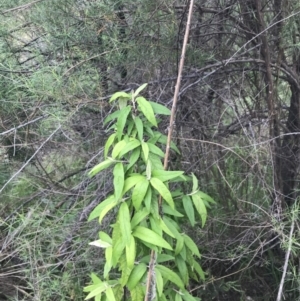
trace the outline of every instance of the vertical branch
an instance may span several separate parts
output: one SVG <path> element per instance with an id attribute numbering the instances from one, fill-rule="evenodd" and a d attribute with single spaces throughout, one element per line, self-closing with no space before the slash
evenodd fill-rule
<path id="1" fill-rule="evenodd" d="M 176 108 L 177 104 L 182 75 L 187 45 L 192 15 L 194 3 L 194 0 L 190 0 L 188 16 L 185 33 L 179 67 L 177 79 L 172 106 L 170 120 L 169 124 L 167 141 L 165 154 L 164 161 L 164 169 L 166 170 L 168 167 L 168 162 L 173 129 L 175 121 Z M 146 292 L 144 301 L 150 301 L 154 299 L 152 295 L 153 291 L 151 288 L 156 285 L 154 270 L 157 256 L 156 252 L 152 250 L 150 258 L 149 269 L 147 277 Z M 161 195 L 159 198 L 159 206 L 161 206 L 162 200 Z"/>
<path id="2" fill-rule="evenodd" d="M 269 132 L 270 138 L 275 138 L 273 137 L 279 136 L 279 131 L 277 119 L 277 114 L 275 106 L 275 98 L 276 98 L 273 79 L 271 67 L 271 59 L 266 30 L 266 26 L 262 12 L 262 7 L 261 0 L 256 0 L 257 19 L 258 19 L 261 35 L 262 48 L 261 51 L 263 58 L 265 62 L 266 72 L 267 94 L 267 100 L 269 123 Z M 274 173 L 273 180 L 275 189 L 273 206 L 274 204 L 275 213 L 280 217 L 282 209 L 281 194 L 282 189 L 281 180 L 281 175 L 280 168 L 279 155 L 278 157 L 280 146 L 278 140 L 274 139 L 271 143 L 271 152 L 273 157 Z"/>

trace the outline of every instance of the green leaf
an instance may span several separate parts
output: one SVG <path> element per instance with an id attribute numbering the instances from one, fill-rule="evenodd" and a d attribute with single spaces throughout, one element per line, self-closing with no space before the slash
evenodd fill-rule
<path id="1" fill-rule="evenodd" d="M 177 238 L 175 250 L 175 255 L 176 255 L 180 254 L 184 246 L 184 237 L 183 239 L 182 235 L 177 236 L 179 237 L 175 237 Z"/>
<path id="2" fill-rule="evenodd" d="M 124 184 L 124 171 L 123 164 L 121 163 L 117 163 L 114 168 L 113 174 L 114 176 L 113 182 L 114 186 L 114 193 L 116 200 L 121 200 L 119 199 L 123 196 L 122 195 Z"/>
<path id="3" fill-rule="evenodd" d="M 152 172 L 152 176 L 156 178 L 157 178 L 163 182 L 165 182 L 176 178 L 180 176 L 185 172 L 181 171 L 173 171 L 157 170 L 153 170 Z"/>
<path id="4" fill-rule="evenodd" d="M 193 259 L 193 263 L 192 267 L 196 270 L 197 274 L 199 275 L 202 280 L 205 280 L 205 274 L 201 267 L 197 261 Z"/>
<path id="5" fill-rule="evenodd" d="M 102 296 L 101 295 L 103 291 L 104 292 L 107 288 L 107 282 L 103 282 L 101 283 L 93 286 L 96 287 L 89 293 L 85 299 L 86 300 L 90 299 L 98 295 Z"/>
<path id="6" fill-rule="evenodd" d="M 145 208 L 143 208 L 143 209 L 136 212 L 133 217 L 131 221 L 131 228 L 133 229 L 143 220 L 149 215 L 149 211 Z"/>
<path id="7" fill-rule="evenodd" d="M 140 157 L 140 152 L 141 152 L 140 148 L 135 148 L 132 153 L 129 160 L 129 164 L 127 166 L 127 170 L 128 170 L 137 162 Z"/>
<path id="8" fill-rule="evenodd" d="M 145 242 L 161 247 L 171 250 L 172 250 L 172 247 L 160 236 L 153 231 L 144 227 L 138 226 L 134 229 L 133 236 L 134 236 Z"/>
<path id="9" fill-rule="evenodd" d="M 208 195 L 205 193 L 201 191 L 198 191 L 198 193 L 202 199 L 206 201 L 211 203 L 216 204 L 216 203 L 213 198 L 212 198 Z"/>
<path id="10" fill-rule="evenodd" d="M 102 231 L 99 232 L 99 237 L 101 240 L 106 242 L 110 244 L 110 245 L 112 244 L 112 240 L 110 236 L 104 232 Z"/>
<path id="11" fill-rule="evenodd" d="M 113 291 L 111 287 L 108 287 L 105 292 L 107 300 L 108 301 L 116 301 Z"/>
<path id="12" fill-rule="evenodd" d="M 137 97 L 136 100 L 139 106 L 140 111 L 141 111 L 151 124 L 157 127 L 157 122 L 155 117 L 154 112 L 150 103 L 143 97 Z"/>
<path id="13" fill-rule="evenodd" d="M 163 216 L 163 220 L 164 222 L 176 238 L 176 239 L 181 236 L 181 235 L 178 230 L 177 228 L 179 228 L 178 224 L 174 221 L 166 216 Z"/>
<path id="14" fill-rule="evenodd" d="M 192 226 L 196 225 L 195 224 L 195 218 L 194 209 L 192 201 L 190 197 L 185 195 L 184 197 L 183 195 L 183 206 L 189 220 Z"/>
<path id="15" fill-rule="evenodd" d="M 172 256 L 167 254 L 157 254 L 157 258 L 156 261 L 157 263 L 161 263 L 169 261 L 174 261 L 175 257 Z M 150 255 L 147 255 L 140 259 L 140 262 L 149 263 L 150 259 Z"/>
<path id="16" fill-rule="evenodd" d="M 193 202 L 195 207 L 201 218 L 202 222 L 202 227 L 204 226 L 206 221 L 207 215 L 207 211 L 204 203 L 199 193 L 198 192 L 194 194 L 193 193 L 192 198 Z"/>
<path id="17" fill-rule="evenodd" d="M 151 165 L 153 170 L 163 170 L 164 168 L 160 157 L 152 153 L 150 153 L 149 156 L 149 160 L 151 161 Z"/>
<path id="18" fill-rule="evenodd" d="M 101 280 L 95 273 L 91 273 L 92 282 L 95 284 L 99 284 L 103 282 Z"/>
<path id="19" fill-rule="evenodd" d="M 145 177 L 144 180 L 138 182 L 135 186 L 132 192 L 132 203 L 136 210 L 139 210 L 141 204 L 147 192 L 149 186 L 149 182 Z"/>
<path id="20" fill-rule="evenodd" d="M 123 240 L 122 237 L 116 234 L 114 235 L 113 236 L 113 245 L 112 262 L 112 263 L 115 268 L 125 248 L 126 244 Z M 119 233 L 119 230 L 121 229 L 118 229 L 117 233 Z"/>
<path id="21" fill-rule="evenodd" d="M 128 142 L 124 148 L 123 148 L 119 154 L 119 156 L 120 158 L 125 155 L 125 154 L 138 147 L 139 145 L 140 147 L 140 143 L 137 139 L 133 138 L 132 139 L 132 140 Z"/>
<path id="22" fill-rule="evenodd" d="M 120 228 L 123 240 L 124 243 L 128 246 L 131 242 L 131 232 L 130 215 L 128 206 L 126 202 L 123 202 L 120 207 L 119 212 L 119 218 Z"/>
<path id="23" fill-rule="evenodd" d="M 144 129 L 143 124 L 141 119 L 138 116 L 134 118 L 134 122 L 137 130 L 138 136 L 138 138 L 142 143 L 143 139 L 143 133 Z"/>
<path id="24" fill-rule="evenodd" d="M 195 301 L 199 300 L 197 297 L 197 299 L 192 296 L 192 295 L 187 292 L 189 291 L 183 290 L 182 293 L 182 297 L 184 301 Z"/>
<path id="25" fill-rule="evenodd" d="M 171 111 L 166 107 L 163 105 L 150 101 L 149 102 L 151 105 L 155 114 L 166 115 L 171 115 Z"/>
<path id="26" fill-rule="evenodd" d="M 123 149 L 126 145 L 126 141 L 124 140 L 122 140 L 118 142 L 114 147 L 112 153 L 112 158 L 115 159 Z"/>
<path id="27" fill-rule="evenodd" d="M 131 176 L 125 180 L 124 185 L 123 191 L 122 193 L 123 195 L 139 182 L 145 180 L 145 176 L 138 174 L 136 174 Z"/>
<path id="28" fill-rule="evenodd" d="M 100 163 L 94 167 L 89 171 L 89 176 L 92 177 L 99 173 L 101 171 L 109 167 L 114 163 L 117 161 L 115 161 L 110 158 L 109 158 L 104 161 Z"/>
<path id="29" fill-rule="evenodd" d="M 145 288 L 144 284 L 138 284 L 138 286 L 137 284 L 133 290 L 130 290 L 130 293 L 131 299 L 128 300 L 132 301 L 139 301 L 144 300 L 145 293 L 144 292 L 144 286 Z"/>
<path id="30" fill-rule="evenodd" d="M 178 270 L 185 285 L 187 285 L 189 280 L 188 271 L 186 263 L 181 256 L 176 256 L 176 258 L 175 260 Z"/>
<path id="31" fill-rule="evenodd" d="M 195 243 L 188 235 L 184 234 L 183 235 L 183 236 L 185 244 L 190 251 L 198 257 L 200 258 L 201 256 L 198 249 L 197 245 Z"/>
<path id="32" fill-rule="evenodd" d="M 134 289 L 140 281 L 144 275 L 147 269 L 147 267 L 145 263 L 140 263 L 136 266 L 135 266 L 130 275 L 127 283 L 127 287 L 128 287 L 130 291 Z"/>
<path id="33" fill-rule="evenodd" d="M 129 269 L 133 269 L 136 255 L 136 246 L 134 237 L 131 235 L 129 240 L 130 242 L 130 243 L 126 245 L 126 257 L 127 265 Z"/>
<path id="34" fill-rule="evenodd" d="M 100 204 L 95 207 L 94 209 L 90 214 L 88 220 L 89 221 L 95 218 L 99 217 L 99 216 L 106 207 L 110 205 L 113 205 L 112 209 L 116 204 L 117 206 L 117 203 L 115 199 L 114 195 L 112 195 L 107 198 L 108 199 L 103 200 Z"/>
<path id="35" fill-rule="evenodd" d="M 125 254 L 122 254 L 121 258 L 120 258 L 118 266 L 119 266 L 119 270 L 121 271 L 121 279 L 120 277 L 119 281 L 123 288 L 127 284 L 129 277 L 133 267 L 129 267 L 127 262 L 126 251 Z"/>
<path id="36" fill-rule="evenodd" d="M 164 235 L 162 234 L 163 232 L 159 224 L 158 220 L 154 218 L 151 215 L 150 218 L 150 223 L 151 227 L 150 227 L 152 231 L 153 231 L 161 237 Z"/>
<path id="37" fill-rule="evenodd" d="M 115 139 L 117 134 L 115 133 L 113 133 L 107 140 L 105 144 L 104 151 L 104 158 L 107 158 L 107 155 L 109 150 Z"/>
<path id="38" fill-rule="evenodd" d="M 196 192 L 199 188 L 198 184 L 198 180 L 196 176 L 192 173 L 192 178 L 193 184 L 192 193 Z"/>
<path id="39" fill-rule="evenodd" d="M 147 143 L 143 142 L 142 141 L 142 145 L 141 143 L 143 152 L 145 158 L 145 162 L 147 162 L 149 153 L 149 148 Z"/>
<path id="40" fill-rule="evenodd" d="M 163 278 L 159 270 L 155 268 L 156 281 L 156 285 L 157 291 L 159 298 L 162 295 L 163 291 Z"/>
<path id="41" fill-rule="evenodd" d="M 108 123 L 110 121 L 115 119 L 119 116 L 120 112 L 120 110 L 118 110 L 114 112 L 113 113 L 108 115 L 105 119 L 104 121 L 104 125 Z"/>
<path id="42" fill-rule="evenodd" d="M 144 198 L 144 202 L 145 206 L 149 213 L 151 211 L 152 197 L 152 189 L 149 188 L 147 191 L 147 192 Z"/>
<path id="43" fill-rule="evenodd" d="M 131 95 L 125 92 L 121 91 L 119 92 L 117 92 L 112 95 L 109 101 L 110 102 L 111 102 L 119 98 L 124 98 L 129 100 L 131 99 Z"/>
<path id="44" fill-rule="evenodd" d="M 169 190 L 165 184 L 162 181 L 155 177 L 152 177 L 150 180 L 151 185 L 156 189 L 165 201 L 169 204 L 172 209 L 175 209 L 175 207 L 173 199 L 171 194 Z"/>
<path id="45" fill-rule="evenodd" d="M 164 157 L 165 155 L 163 151 L 155 145 L 151 143 L 147 142 L 147 144 L 149 148 L 149 150 L 150 152 L 155 154 L 161 157 Z"/>
<path id="46" fill-rule="evenodd" d="M 145 89 L 148 84 L 146 83 L 145 83 L 138 88 L 137 89 L 134 93 L 134 97 L 137 97 L 141 91 Z"/>
<path id="47" fill-rule="evenodd" d="M 167 234 L 173 238 L 175 238 L 175 236 L 172 232 L 167 226 L 164 221 L 160 218 L 158 222 L 161 229 Z"/>
<path id="48" fill-rule="evenodd" d="M 104 266 L 103 277 L 106 278 L 107 278 L 108 275 L 112 267 L 112 253 L 113 249 L 114 248 L 110 247 L 105 250 L 105 257 L 106 261 Z"/>
<path id="49" fill-rule="evenodd" d="M 181 294 L 177 293 L 176 292 L 175 299 L 174 301 L 182 301 L 182 299 Z"/>
<path id="50" fill-rule="evenodd" d="M 181 289 L 184 289 L 184 284 L 180 278 L 177 273 L 174 272 L 170 269 L 164 266 L 158 264 L 157 266 L 156 264 L 156 269 L 158 269 L 161 273 L 163 277 L 164 278 L 172 282 L 178 287 Z"/>
<path id="51" fill-rule="evenodd" d="M 178 217 L 184 217 L 184 215 L 177 211 L 178 210 L 173 209 L 168 205 L 163 203 L 162 206 L 162 207 L 164 214 L 170 215 Z"/>
<path id="52" fill-rule="evenodd" d="M 101 223 L 103 219 L 109 211 L 115 207 L 118 203 L 118 202 L 115 198 L 114 201 L 109 204 L 104 208 L 103 209 L 99 215 L 99 222 L 101 225 Z"/>
<path id="53" fill-rule="evenodd" d="M 102 248 L 107 248 L 111 246 L 111 244 L 100 239 L 89 243 L 89 245 L 90 245 Z"/>
<path id="54" fill-rule="evenodd" d="M 165 135 L 161 135 L 158 140 L 158 142 L 164 145 L 168 144 L 167 143 L 167 136 Z M 180 152 L 176 145 L 175 146 L 174 142 L 171 142 L 171 149 L 175 150 L 179 155 L 180 153 Z"/>
<path id="55" fill-rule="evenodd" d="M 118 119 L 116 124 L 117 134 L 118 140 L 120 140 L 123 134 L 123 132 L 128 116 L 131 111 L 131 107 L 129 106 L 127 106 L 120 110 L 120 116 L 119 114 Z"/>

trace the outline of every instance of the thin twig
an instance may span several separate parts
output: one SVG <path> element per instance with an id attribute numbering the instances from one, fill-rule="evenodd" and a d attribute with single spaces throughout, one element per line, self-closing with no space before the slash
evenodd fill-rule
<path id="1" fill-rule="evenodd" d="M 0 133 L 0 137 L 1 136 L 5 135 L 13 131 L 15 131 L 20 128 L 24 127 L 35 122 L 45 118 L 49 116 L 48 115 L 44 115 L 42 116 L 41 116 L 33 120 L 29 121 L 24 124 L 22 124 L 16 127 L 10 129 L 4 132 Z"/>
<path id="2" fill-rule="evenodd" d="M 187 45 L 190 28 L 191 21 L 194 3 L 194 0 L 190 0 L 188 17 L 186 27 L 184 39 L 182 49 L 182 54 L 181 54 L 177 80 L 175 88 L 174 97 L 172 105 L 169 128 L 168 129 L 168 135 L 165 154 L 164 161 L 164 169 L 166 170 L 168 167 L 168 162 L 173 129 L 175 121 L 176 108 L 177 104 L 182 75 L 184 64 L 184 62 Z M 154 268 L 155 268 L 157 253 L 152 249 L 151 253 L 148 273 L 147 278 L 146 291 L 144 301 L 152 300 L 152 293 L 151 286 L 155 285 Z M 160 195 L 159 200 L 159 206 L 161 206 L 162 199 Z"/>
<path id="3" fill-rule="evenodd" d="M 35 152 L 17 172 L 6 182 L 0 190 L 0 194 L 1 194 L 8 184 L 26 167 L 29 163 L 37 154 L 42 148 L 54 135 L 61 127 L 61 125 L 59 125 L 59 127 L 54 131 L 51 134 L 40 146 Z"/>
<path id="4" fill-rule="evenodd" d="M 290 231 L 289 240 L 288 249 L 285 256 L 285 261 L 283 269 L 283 272 L 280 284 L 276 301 L 281 301 L 283 289 L 285 278 L 287 271 L 289 259 L 291 251 L 292 245 L 292 236 L 294 231 L 295 219 L 294 214 L 293 217 Z"/>

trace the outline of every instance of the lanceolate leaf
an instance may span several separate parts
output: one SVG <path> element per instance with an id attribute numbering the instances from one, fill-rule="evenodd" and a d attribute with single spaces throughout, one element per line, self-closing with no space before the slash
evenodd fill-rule
<path id="1" fill-rule="evenodd" d="M 183 281 L 185 285 L 187 285 L 189 280 L 188 271 L 186 263 L 181 256 L 176 256 L 176 259 L 175 259 L 177 267 L 181 276 L 181 278 Z"/>
<path id="2" fill-rule="evenodd" d="M 124 183 L 123 195 L 139 182 L 144 180 L 146 179 L 145 176 L 138 174 L 134 174 L 136 175 L 133 175 L 126 179 Z"/>
<path id="3" fill-rule="evenodd" d="M 138 225 L 139 225 L 141 221 L 145 219 L 149 214 L 149 211 L 145 208 L 143 208 L 143 209 L 136 212 L 133 217 L 131 221 L 131 228 L 133 229 Z"/>
<path id="4" fill-rule="evenodd" d="M 211 203 L 216 204 L 216 203 L 213 198 L 208 195 L 205 193 L 201 191 L 198 191 L 198 193 L 202 199 L 206 201 Z"/>
<path id="5" fill-rule="evenodd" d="M 122 197 L 122 193 L 124 185 L 124 171 L 123 164 L 119 162 L 115 165 L 113 173 L 114 177 L 113 184 L 114 182 L 114 191 L 116 200 L 118 200 Z"/>
<path id="6" fill-rule="evenodd" d="M 127 285 L 129 289 L 129 290 L 133 290 L 137 285 L 141 279 L 144 275 L 147 269 L 147 267 L 145 263 L 139 263 L 132 271 L 130 275 L 128 280 Z"/>
<path id="7" fill-rule="evenodd" d="M 146 83 L 145 83 L 139 87 L 134 93 L 134 97 L 138 96 L 140 92 L 146 88 L 148 84 Z"/>
<path id="8" fill-rule="evenodd" d="M 105 291 L 108 285 L 106 282 L 103 282 L 94 286 L 95 288 L 89 293 L 85 299 L 86 300 L 90 299 L 98 295 L 102 295 L 100 294 Z"/>
<path id="9" fill-rule="evenodd" d="M 139 146 L 140 146 L 140 142 L 136 139 L 134 138 L 126 144 L 119 154 L 119 156 L 120 158 L 126 154 L 127 153 Z"/>
<path id="10" fill-rule="evenodd" d="M 132 153 L 129 160 L 129 164 L 127 166 L 127 170 L 133 166 L 138 160 L 140 156 L 141 151 L 140 146 L 139 148 L 135 148 Z"/>
<path id="11" fill-rule="evenodd" d="M 156 282 L 156 286 L 158 294 L 158 296 L 161 296 L 163 291 L 163 278 L 159 270 L 155 268 Z"/>
<path id="12" fill-rule="evenodd" d="M 162 204 L 163 212 L 166 214 L 173 216 L 179 217 L 183 217 L 184 215 L 177 211 L 178 210 L 173 209 L 167 204 Z"/>
<path id="13" fill-rule="evenodd" d="M 192 226 L 196 225 L 195 224 L 195 220 L 194 207 L 192 201 L 190 197 L 185 195 L 184 197 L 183 195 L 183 206 L 187 216 Z"/>
<path id="14" fill-rule="evenodd" d="M 137 130 L 138 136 L 138 138 L 142 143 L 143 139 L 143 131 L 144 129 L 142 121 L 139 117 L 135 117 L 134 120 L 135 125 Z"/>
<path id="15" fill-rule="evenodd" d="M 184 289 L 184 284 L 180 278 L 179 275 L 174 272 L 170 269 L 166 267 L 161 265 L 157 265 L 156 268 L 157 269 L 160 271 L 163 277 L 164 278 L 172 282 L 178 287 L 181 289 Z"/>
<path id="16" fill-rule="evenodd" d="M 153 153 L 161 157 L 165 157 L 163 156 L 165 155 L 163 151 L 155 145 L 151 143 L 147 142 L 147 144 L 151 153 Z"/>
<path id="17" fill-rule="evenodd" d="M 157 170 L 153 170 L 152 172 L 152 176 L 156 178 L 157 178 L 163 182 L 171 180 L 178 177 L 184 173 L 183 171 L 175 171 Z"/>
<path id="18" fill-rule="evenodd" d="M 150 101 L 149 102 L 151 105 L 155 114 L 166 115 L 170 115 L 171 113 L 171 111 L 166 107 L 160 104 Z"/>
<path id="19" fill-rule="evenodd" d="M 104 209 L 105 208 L 109 205 L 112 204 L 116 205 L 117 203 L 115 199 L 114 195 L 112 195 L 110 196 L 99 204 L 94 209 L 90 214 L 88 220 L 89 221 L 95 218 L 99 217 L 99 216 Z"/>
<path id="20" fill-rule="evenodd" d="M 194 242 L 188 235 L 184 234 L 183 236 L 185 244 L 187 247 L 192 253 L 193 254 L 199 257 L 200 259 L 200 254 L 197 246 Z"/>
<path id="21" fill-rule="evenodd" d="M 109 158 L 104 161 L 100 163 L 94 167 L 93 167 L 89 173 L 89 177 L 90 175 L 91 177 L 96 175 L 97 174 L 101 171 L 109 167 L 113 164 L 115 163 L 115 161 Z"/>
<path id="22" fill-rule="evenodd" d="M 99 215 L 99 222 L 101 225 L 101 223 L 103 219 L 109 211 L 115 207 L 118 203 L 119 202 L 115 199 L 114 198 L 113 202 L 112 202 L 105 207 L 103 209 Z"/>
<path id="23" fill-rule="evenodd" d="M 132 203 L 136 210 L 139 210 L 141 204 L 147 192 L 149 185 L 149 181 L 146 179 L 143 180 L 138 182 L 135 186 L 132 192 Z"/>
<path id="24" fill-rule="evenodd" d="M 119 218 L 120 228 L 123 240 L 123 241 L 127 246 L 130 245 L 131 239 L 131 232 L 130 215 L 127 203 L 125 202 L 123 202 L 120 207 L 119 212 Z"/>
<path id="25" fill-rule="evenodd" d="M 114 147 L 112 153 L 112 158 L 115 158 L 113 159 L 117 158 L 117 157 L 122 150 L 125 146 L 126 145 L 126 141 L 124 140 L 122 140 L 118 142 Z"/>
<path id="26" fill-rule="evenodd" d="M 111 287 L 108 287 L 105 292 L 107 300 L 108 301 L 116 301 L 113 291 Z"/>
<path id="27" fill-rule="evenodd" d="M 202 227 L 204 226 L 206 221 L 207 215 L 207 211 L 204 203 L 199 193 L 198 192 L 194 194 L 193 193 L 192 198 L 193 202 L 195 207 L 201 218 L 202 222 Z"/>
<path id="28" fill-rule="evenodd" d="M 153 231 L 144 227 L 138 226 L 134 229 L 133 235 L 141 240 L 157 246 L 162 247 L 167 249 L 172 250 L 172 247 L 160 236 Z"/>
<path id="29" fill-rule="evenodd" d="M 148 144 L 144 142 L 142 142 L 142 148 L 145 159 L 146 162 L 148 160 L 149 150 Z"/>
<path id="30" fill-rule="evenodd" d="M 131 235 L 129 240 L 130 242 L 130 243 L 126 245 L 126 257 L 127 265 L 129 269 L 133 269 L 135 260 L 136 253 L 136 249 L 135 240 L 133 236 Z"/>
<path id="31" fill-rule="evenodd" d="M 118 140 L 120 140 L 123 134 L 123 131 L 129 114 L 131 110 L 131 107 L 129 106 L 126 107 L 120 110 L 120 114 L 119 114 L 116 126 L 117 128 L 117 134 Z"/>
<path id="32" fill-rule="evenodd" d="M 113 133 L 107 140 L 105 144 L 104 151 L 104 158 L 107 158 L 107 155 L 109 150 L 115 139 L 117 134 L 115 133 Z"/>
<path id="33" fill-rule="evenodd" d="M 197 299 L 192 296 L 192 295 L 188 293 L 189 292 L 185 290 L 183 291 L 182 292 L 182 297 L 184 301 L 197 301 L 199 300 L 197 297 Z"/>
<path id="34" fill-rule="evenodd" d="M 169 190 L 166 186 L 162 181 L 155 177 L 152 177 L 150 180 L 151 185 L 157 190 L 162 197 L 170 206 L 173 210 L 175 207 L 174 202 L 171 194 Z"/>
<path id="35" fill-rule="evenodd" d="M 144 97 L 137 97 L 136 100 L 139 106 L 139 108 L 141 111 L 151 124 L 157 127 L 157 123 L 152 106 L 151 105 Z"/>
<path id="36" fill-rule="evenodd" d="M 192 178 L 193 184 L 192 193 L 196 192 L 197 191 L 199 187 L 198 186 L 198 180 L 196 176 L 192 173 Z"/>
<path id="37" fill-rule="evenodd" d="M 131 99 L 131 95 L 125 92 L 124 92 L 120 91 L 122 92 L 117 92 L 112 95 L 109 101 L 110 102 L 111 102 L 119 98 L 124 98 Z"/>

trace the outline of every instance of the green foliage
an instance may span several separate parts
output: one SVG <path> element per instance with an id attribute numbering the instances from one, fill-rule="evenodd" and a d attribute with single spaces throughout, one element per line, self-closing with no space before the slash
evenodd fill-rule
<path id="1" fill-rule="evenodd" d="M 148 101 L 138 94 L 146 87 L 146 83 L 132 93 L 118 92 L 111 97 L 110 101 L 118 101 L 118 110 L 108 116 L 105 122 L 113 122 L 114 133 L 108 137 L 104 150 L 104 161 L 95 166 L 89 173 L 91 177 L 108 168 L 112 168 L 114 192 L 98 205 L 91 213 L 89 219 L 99 218 L 100 224 L 103 219 L 114 207 L 118 210 L 115 222 L 111 225 L 113 229 L 111 236 L 103 232 L 99 232 L 100 239 L 90 243 L 105 250 L 106 261 L 102 279 L 92 274 L 92 285 L 85 287 L 84 291 L 89 293 L 85 300 L 93 298 L 97 301 L 104 300 L 121 300 L 120 295 L 125 291 L 118 289 L 124 287 L 128 289 L 132 300 L 143 300 L 145 293 L 145 288 L 143 284 L 147 276 L 147 265 L 151 251 L 156 253 L 155 277 L 157 300 L 197 300 L 187 292 L 186 288 L 190 280 L 204 280 L 204 272 L 195 257 L 201 257 L 198 247 L 192 239 L 181 230 L 181 224 L 187 217 L 193 227 L 196 223 L 195 212 L 199 214 L 202 228 L 205 224 L 207 216 L 206 208 L 210 203 L 214 203 L 213 199 L 199 190 L 198 181 L 195 175 L 189 176 L 183 176 L 184 171 L 172 171 L 164 170 L 161 161 L 167 138 L 156 130 L 158 122 L 154 114 L 171 114 L 166 107 Z M 176 192 L 171 190 L 177 186 Z M 187 194 L 184 190 L 192 192 Z"/>

